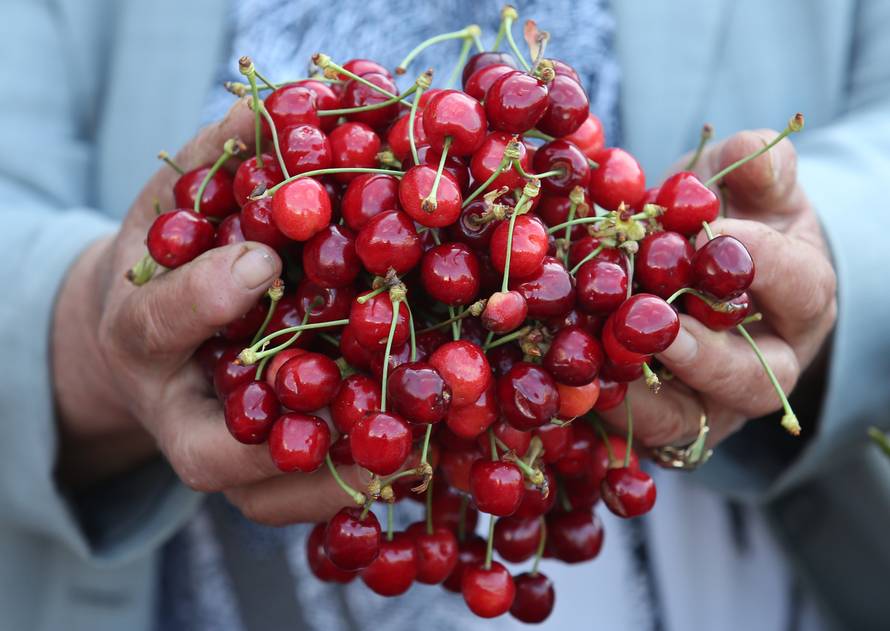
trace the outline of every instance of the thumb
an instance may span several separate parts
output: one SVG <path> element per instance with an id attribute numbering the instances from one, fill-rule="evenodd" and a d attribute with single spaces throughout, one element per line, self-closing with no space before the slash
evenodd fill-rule
<path id="1" fill-rule="evenodd" d="M 131 293 L 126 299 L 116 320 L 117 339 L 125 340 L 135 355 L 154 359 L 169 358 L 178 362 L 190 355 L 196 347 L 226 324 L 246 313 L 257 301 L 281 272 L 281 261 L 274 251 L 261 244 L 249 242 L 209 250 L 191 262 L 157 278 Z"/>

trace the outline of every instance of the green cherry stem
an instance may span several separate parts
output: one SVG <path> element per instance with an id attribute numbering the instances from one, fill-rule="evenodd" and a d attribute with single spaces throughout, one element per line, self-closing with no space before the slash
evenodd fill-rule
<path id="1" fill-rule="evenodd" d="M 693 155 L 684 167 L 684 171 L 690 171 L 695 168 L 700 159 L 704 149 L 707 143 L 713 136 L 714 131 L 712 126 L 706 123 L 702 128 L 698 145 Z"/>
<path id="2" fill-rule="evenodd" d="M 249 83 L 252 95 L 253 101 L 257 103 L 260 101 L 257 83 L 257 73 L 254 65 L 249 56 L 244 56 L 239 59 L 239 71 L 246 76 Z M 255 146 L 257 168 L 264 168 L 262 156 L 262 142 L 261 115 L 258 108 L 254 108 Z"/>
<path id="3" fill-rule="evenodd" d="M 406 299 L 404 303 L 408 311 L 409 319 L 409 330 L 410 352 L 410 357 L 412 362 L 417 361 L 417 351 L 415 327 L 413 313 L 409 303 Z"/>
<path id="4" fill-rule="evenodd" d="M 798 420 L 791 406 L 783 389 L 779 383 L 773 371 L 759 347 L 743 325 L 740 324 L 735 327 L 751 347 L 757 357 L 774 388 L 781 402 L 784 412 L 781 422 L 782 427 L 792 435 L 797 436 L 801 433 L 801 428 Z"/>
<path id="5" fill-rule="evenodd" d="M 351 114 L 376 110 L 385 108 L 402 101 L 402 97 L 410 96 L 416 92 L 418 88 L 417 83 L 400 96 L 396 96 L 380 102 L 367 105 L 348 108 L 343 108 L 327 110 L 318 110 L 317 115 L 321 117 L 332 116 L 343 116 Z"/>
<path id="6" fill-rule="evenodd" d="M 518 47 L 513 37 L 512 30 L 513 23 L 518 17 L 518 13 L 514 7 L 510 5 L 505 5 L 501 13 L 503 31 L 509 46 L 518 60 L 524 68 L 526 72 L 531 72 L 531 67 Z"/>
<path id="7" fill-rule="evenodd" d="M 255 379 L 260 380 L 263 374 L 267 361 L 278 352 L 287 348 L 297 341 L 302 335 L 302 330 L 293 333 L 295 334 L 283 344 L 268 350 L 274 352 L 268 352 L 260 357 L 258 354 L 260 360 L 255 375 Z M 312 308 L 311 306 L 304 315 L 301 321 L 301 327 L 306 325 L 311 314 Z M 251 346 L 256 343 L 256 339 Z"/>
<path id="8" fill-rule="evenodd" d="M 391 303 L 393 313 L 383 359 L 381 386 L 381 412 L 387 412 L 387 399 L 389 363 L 395 331 L 397 326 L 400 308 L 400 301 L 396 300 Z"/>
<path id="9" fill-rule="evenodd" d="M 421 464 L 428 464 L 428 456 L 433 426 L 432 424 L 428 424 L 425 433 L 424 440 L 422 445 L 421 456 Z"/>
<path id="10" fill-rule="evenodd" d="M 453 140 L 451 136 L 447 136 L 444 140 L 441 155 L 435 177 L 429 194 L 422 202 L 421 207 L 425 212 L 430 213 L 435 212 L 437 205 L 436 196 L 450 147 Z"/>
<path id="11" fill-rule="evenodd" d="M 890 458 L 890 438 L 882 431 L 878 427 L 872 426 L 868 428 L 868 434 L 872 441 Z"/>
<path id="12" fill-rule="evenodd" d="M 294 333 L 298 333 L 306 330 L 310 330 L 340 326 L 344 326 L 349 323 L 349 319 L 338 320 L 294 326 L 279 330 L 267 335 L 256 343 L 241 351 L 239 355 L 239 359 L 243 365 L 252 365 L 264 357 L 275 354 L 291 345 L 299 337 L 295 336 L 286 342 L 276 347 L 260 351 L 258 349 L 262 348 L 272 340 L 278 337 Z"/>
<path id="13" fill-rule="evenodd" d="M 477 316 L 481 314 L 481 310 L 484 309 L 484 301 L 477 301 L 462 311 L 452 316 L 445 320 L 421 330 L 419 334 L 427 333 L 448 326 L 457 321 L 472 316 Z"/>
<path id="14" fill-rule="evenodd" d="M 392 542 L 394 535 L 394 502 L 390 501 L 387 504 L 387 531 L 386 535 L 387 541 Z"/>
<path id="15" fill-rule="evenodd" d="M 539 569 L 539 565 L 545 550 L 547 538 L 547 529 L 546 520 L 544 516 L 539 517 L 541 532 L 540 537 L 536 551 L 531 573 L 532 576 L 537 576 Z"/>
<path id="16" fill-rule="evenodd" d="M 633 286 L 632 288 L 634 273 L 634 266 L 635 256 L 632 252 L 624 251 L 627 264 L 627 289 L 626 298 L 629 300 L 633 292 Z"/>
<path id="17" fill-rule="evenodd" d="M 458 323 L 460 319 L 456 314 L 453 306 L 449 304 L 448 309 L 450 318 L 446 321 L 449 322 L 451 326 L 453 339 L 455 341 L 459 340 L 460 336 L 460 330 L 458 326 Z"/>
<path id="18" fill-rule="evenodd" d="M 574 266 L 569 272 L 570 275 L 574 276 L 580 268 L 582 266 L 586 263 L 594 258 L 602 252 L 604 248 L 604 244 L 599 244 L 594 250 L 589 253 Z"/>
<path id="19" fill-rule="evenodd" d="M 312 62 L 324 71 L 327 76 L 330 73 L 343 75 L 350 79 L 362 84 L 371 89 L 390 98 L 399 98 L 397 95 L 355 74 L 332 61 L 330 57 L 322 53 L 315 53 L 312 58 Z M 399 100 L 403 104 L 410 107 L 411 103 L 405 100 Z"/>
<path id="20" fill-rule="evenodd" d="M 425 497 L 425 519 L 426 533 L 431 536 L 434 532 L 433 523 L 433 507 L 432 503 L 433 497 L 433 489 L 434 479 L 431 479 L 429 484 L 427 487 Z"/>
<path id="21" fill-rule="evenodd" d="M 597 418 L 591 418 L 590 420 L 595 429 L 606 447 L 610 463 L 615 461 L 615 457 L 612 448 L 611 442 L 609 439 L 608 435 L 600 422 Z"/>
<path id="22" fill-rule="evenodd" d="M 179 165 L 172 159 L 167 151 L 163 150 L 159 152 L 157 157 L 174 170 L 180 175 L 183 175 L 185 172 L 183 168 Z"/>
<path id="23" fill-rule="evenodd" d="M 431 69 L 429 69 L 419 77 L 416 82 L 417 89 L 411 104 L 409 115 L 408 128 L 409 142 L 413 159 L 415 165 L 419 165 L 420 161 L 417 149 L 414 126 L 416 118 L 416 114 L 423 92 L 430 87 L 433 74 Z"/>
<path id="24" fill-rule="evenodd" d="M 553 234 L 565 229 L 567 227 L 571 227 L 577 225 L 592 224 L 601 222 L 609 218 L 610 214 L 577 218 L 576 218 L 570 222 L 563 222 L 547 229 L 548 234 Z M 633 215 L 630 219 L 642 219 L 646 218 L 644 213 L 638 213 L 637 215 Z"/>
<path id="25" fill-rule="evenodd" d="M 440 42 L 458 39 L 463 39 L 471 44 L 474 38 L 479 37 L 481 31 L 478 25 L 473 24 L 468 26 L 461 30 L 437 35 L 429 38 L 419 44 L 407 54 L 394 71 L 398 75 L 404 74 L 409 66 L 416 57 L 427 48 Z"/>
<path id="26" fill-rule="evenodd" d="M 707 221 L 703 221 L 702 224 L 704 232 L 705 230 L 706 235 L 708 238 L 708 240 L 712 240 L 714 238 L 714 234 L 710 225 Z"/>
<path id="27" fill-rule="evenodd" d="M 633 434 L 633 416 L 631 407 L 629 397 L 625 396 L 624 403 L 626 414 L 627 432 L 626 447 L 623 464 L 624 468 L 629 467 L 632 450 Z"/>
<path id="28" fill-rule="evenodd" d="M 336 468 L 329 454 L 325 455 L 325 461 L 329 471 L 336 482 L 347 495 L 349 495 L 356 505 L 364 505 L 366 501 L 365 495 L 351 487 L 350 485 L 343 480 Z"/>
<path id="29" fill-rule="evenodd" d="M 491 460 L 495 462 L 499 461 L 498 452 L 498 448 L 497 446 L 498 440 L 491 428 L 487 430 L 489 440 L 490 456 Z"/>
<path id="30" fill-rule="evenodd" d="M 231 138 L 224 143 L 222 153 L 206 174 L 199 187 L 195 198 L 193 211 L 197 214 L 201 214 L 200 205 L 204 192 L 210 181 L 219 170 L 230 158 L 246 148 L 243 142 L 236 138 Z"/>
<path id="31" fill-rule="evenodd" d="M 262 100 L 253 100 L 254 108 L 258 110 L 269 126 L 272 137 L 273 146 L 278 164 L 281 171 L 285 178 L 291 178 L 281 152 L 277 129 L 275 124 L 264 104 Z"/>
<path id="32" fill-rule="evenodd" d="M 490 570 L 493 557 L 493 544 L 495 525 L 497 519 L 495 515 L 490 515 L 485 559 L 484 564 L 484 570 Z"/>
<path id="33" fill-rule="evenodd" d="M 158 267 L 157 262 L 152 258 L 150 254 L 146 253 L 133 267 L 126 272 L 125 276 L 133 285 L 138 286 L 144 285 L 152 279 Z"/>
<path id="34" fill-rule="evenodd" d="M 275 192 L 285 185 L 298 179 L 318 176 L 330 174 L 347 173 L 370 173 L 392 175 L 398 178 L 403 176 L 404 172 L 399 170 L 375 168 L 351 167 L 338 167 L 334 168 L 321 169 L 309 171 L 288 177 L 278 184 L 268 189 L 253 199 L 257 199 L 274 195 Z"/>
<path id="35" fill-rule="evenodd" d="M 263 322 L 252 339 L 251 346 L 255 344 L 258 340 L 262 338 L 273 316 L 278 303 L 283 296 L 284 288 L 284 283 L 280 278 L 273 281 L 272 285 L 266 293 L 270 300 L 269 308 Z M 307 311 L 307 315 L 320 299 L 315 300 Z"/>
<path id="36" fill-rule="evenodd" d="M 256 78 L 260 79 L 265 85 L 266 89 L 274 90 L 284 84 L 277 85 L 270 81 L 258 71 L 255 70 L 254 74 L 255 74 Z M 295 83 L 296 81 L 292 82 Z"/>
<path id="37" fill-rule="evenodd" d="M 490 342 L 486 342 L 482 348 L 486 351 L 518 339 L 528 334 L 532 330 L 532 326 L 526 326 L 522 328 L 510 333 Z"/>
<path id="38" fill-rule="evenodd" d="M 459 77 L 467 58 L 471 47 L 473 46 L 474 38 L 466 38 L 463 43 L 458 59 L 446 84 L 446 89 L 451 89 Z"/>
<path id="39" fill-rule="evenodd" d="M 565 267 L 568 267 L 569 251 L 571 243 L 572 223 L 571 223 L 575 218 L 578 206 L 578 202 L 571 200 L 566 223 L 568 224 L 565 229 L 564 238 L 563 236 L 564 242 L 563 262 Z"/>
<path id="40" fill-rule="evenodd" d="M 523 137 L 538 139 L 548 142 L 555 140 L 555 137 L 533 128 L 527 131 L 522 134 Z"/>

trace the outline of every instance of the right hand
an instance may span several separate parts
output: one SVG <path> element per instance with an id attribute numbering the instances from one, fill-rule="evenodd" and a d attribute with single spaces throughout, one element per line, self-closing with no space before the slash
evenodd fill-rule
<path id="1" fill-rule="evenodd" d="M 118 233 L 89 247 L 72 267 L 57 299 L 52 338 L 52 371 L 61 432 L 60 477 L 63 484 L 81 486 L 124 473 L 154 457 L 159 449 L 186 486 L 201 492 L 223 492 L 249 518 L 262 523 L 273 524 L 323 520 L 351 501 L 325 470 L 312 475 L 282 474 L 273 464 L 266 445 L 249 446 L 237 442 L 226 430 L 222 409 L 192 356 L 196 348 L 225 324 L 241 316 L 258 301 L 281 272 L 282 264 L 274 250 L 255 242 L 212 249 L 186 265 L 158 276 L 140 288 L 125 280 L 125 272 L 145 254 L 145 238 L 154 216 L 155 199 L 167 210 L 173 207 L 172 188 L 178 174 L 164 165 L 136 198 Z M 203 130 L 177 155 L 177 162 L 187 169 L 215 161 L 228 138 L 253 139 L 253 116 L 244 98 L 232 107 L 225 119 Z M 357 470 L 342 471 L 345 478 L 356 485 Z"/>

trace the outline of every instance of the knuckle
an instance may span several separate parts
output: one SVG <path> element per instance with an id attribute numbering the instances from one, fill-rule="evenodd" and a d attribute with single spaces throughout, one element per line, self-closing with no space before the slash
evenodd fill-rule
<path id="1" fill-rule="evenodd" d="M 647 424 L 647 429 L 639 431 L 639 436 L 640 442 L 647 447 L 653 448 L 676 443 L 683 440 L 687 435 L 687 431 L 686 422 L 676 410 L 672 409 L 665 413 L 663 417 L 657 420 L 657 422 Z"/>
<path id="2" fill-rule="evenodd" d="M 190 441 L 180 438 L 175 438 L 168 444 L 168 448 L 164 450 L 172 468 L 181 481 L 191 490 L 202 493 L 212 493 L 222 490 L 221 486 L 208 473 L 205 465 L 190 446 Z"/>
<path id="3" fill-rule="evenodd" d="M 289 523 L 279 512 L 267 510 L 259 492 L 255 490 L 236 489 L 225 493 L 227 498 L 241 513 L 247 519 L 258 524 L 271 527 L 281 527 Z"/>

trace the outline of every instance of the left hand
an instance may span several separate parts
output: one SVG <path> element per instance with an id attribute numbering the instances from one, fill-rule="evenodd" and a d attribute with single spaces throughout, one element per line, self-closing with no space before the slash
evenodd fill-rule
<path id="1" fill-rule="evenodd" d="M 770 151 L 726 176 L 726 217 L 711 223 L 715 234 L 730 234 L 744 243 L 754 260 L 756 273 L 749 292 L 756 310 L 763 314 L 763 323 L 746 325 L 788 394 L 822 347 L 836 320 L 836 278 L 817 216 L 797 178 L 797 158 L 792 143 L 786 138 Z M 742 427 L 747 420 L 778 411 L 781 403 L 752 349 L 736 331 L 718 332 L 710 330 L 691 316 L 681 315 L 681 329 L 673 344 L 656 358 L 674 375 L 657 394 L 650 393 L 642 379 L 632 384 L 627 392 L 633 412 L 635 438 L 641 446 L 686 445 L 697 437 L 701 412 L 707 413 L 709 426 L 708 445 L 712 446 Z M 702 180 L 771 141 L 778 132 L 762 130 L 741 132 L 706 149 L 696 170 Z M 625 429 L 625 410 L 623 404 L 601 415 L 616 428 Z M 699 248 L 707 239 L 702 230 L 695 244 Z"/>

